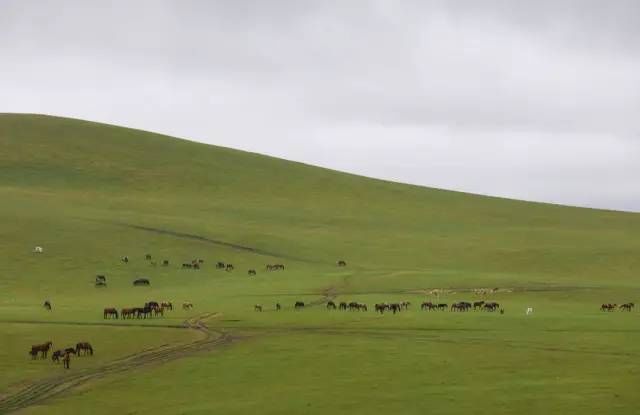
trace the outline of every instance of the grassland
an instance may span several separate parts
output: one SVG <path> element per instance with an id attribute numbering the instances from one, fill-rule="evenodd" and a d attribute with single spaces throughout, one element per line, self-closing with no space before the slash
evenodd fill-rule
<path id="1" fill-rule="evenodd" d="M 381 412 L 455 414 L 478 410 L 496 413 L 631 413 L 639 406 L 640 334 L 638 313 L 602 313 L 597 309 L 602 302 L 640 301 L 640 218 L 637 214 L 574 208 L 492 198 L 374 180 L 271 158 L 118 127 L 54 117 L 0 114 L 0 374 L 0 399 L 42 380 L 63 382 L 70 373 L 97 373 L 117 360 L 146 353 L 150 348 L 180 348 L 203 337 L 202 331 L 175 327 L 200 316 L 214 335 L 229 335 L 233 340 L 164 360 L 92 377 L 50 399 L 26 403 L 23 414 L 106 413 L 203 414 L 366 413 Z M 485 313 L 423 313 L 416 307 L 433 287 L 447 289 L 438 301 L 474 300 L 473 288 L 501 288 L 488 298 L 504 305 L 505 315 Z M 60 346 L 88 339 L 98 349 L 95 357 L 74 359 L 69 373 L 49 361 L 30 361 L 26 353 L 31 344 L 51 340 Z M 103 321 L 102 308 L 139 305 L 150 299 L 194 302 L 193 311 L 175 310 L 163 318 L 143 321 Z M 327 298 L 368 303 L 410 300 L 414 308 L 398 315 L 330 312 L 319 304 Z M 206 259 L 201 271 L 180 270 L 179 264 L 194 258 Z M 146 253 L 172 262 L 169 267 L 153 266 L 143 258 Z M 213 264 L 218 260 L 235 264 L 235 272 L 215 271 Z M 93 284 L 95 274 L 106 274 L 109 286 L 98 290 Z M 266 263 L 286 263 L 285 272 L 263 272 Z M 131 287 L 132 279 L 148 275 L 152 287 Z M 318 304 L 298 313 L 291 309 L 296 300 Z M 49 314 L 40 305 L 49 298 L 55 307 Z M 30 252 L 36 244 L 45 247 L 43 255 Z M 346 269 L 334 266 L 338 258 L 348 261 Z M 256 302 L 266 307 L 262 314 L 252 311 Z M 259 270 L 256 278 L 246 276 L 250 267 Z M 284 305 L 282 312 L 271 311 L 276 301 Z M 132 258 L 128 265 L 119 261 L 123 254 Z M 523 315 L 529 305 L 536 310 L 532 316 Z"/>

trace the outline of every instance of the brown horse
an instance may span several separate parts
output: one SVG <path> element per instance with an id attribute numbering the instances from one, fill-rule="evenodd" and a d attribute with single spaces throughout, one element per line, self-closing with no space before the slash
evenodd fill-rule
<path id="1" fill-rule="evenodd" d="M 622 311 L 626 311 L 631 312 L 635 305 L 634 304 L 634 303 L 629 302 L 631 303 L 627 303 L 620 305 L 620 310 Z"/>
<path id="2" fill-rule="evenodd" d="M 262 305 L 258 304 L 257 304 L 255 305 L 254 306 L 254 311 L 261 312 L 263 311 Z"/>
<path id="3" fill-rule="evenodd" d="M 254 276 L 256 275 L 256 271 L 254 269 L 250 269 L 249 271 L 248 269 L 248 275 L 250 276 Z"/>
<path id="4" fill-rule="evenodd" d="M 347 264 L 344 260 L 340 260 L 337 262 L 337 266 L 340 267 L 346 267 L 347 265 Z"/>
<path id="5" fill-rule="evenodd" d="M 118 319 L 118 312 L 116 308 L 105 308 L 103 314 L 103 319 L 112 318 Z"/>
<path id="6" fill-rule="evenodd" d="M 76 344 L 75 353 L 80 356 L 82 351 L 86 356 L 86 354 L 93 355 L 93 349 L 90 343 L 86 342 L 80 342 Z"/>
<path id="7" fill-rule="evenodd" d="M 50 301 L 48 300 L 46 300 L 43 305 L 43 306 L 46 310 L 51 311 L 52 307 Z"/>
<path id="8" fill-rule="evenodd" d="M 44 358 L 43 359 L 47 357 L 48 352 L 52 346 L 52 341 L 45 342 L 47 343 L 37 345 L 33 345 L 30 352 L 29 352 L 32 357 L 32 359 L 35 359 L 38 353 L 41 353 L 41 358 Z"/>

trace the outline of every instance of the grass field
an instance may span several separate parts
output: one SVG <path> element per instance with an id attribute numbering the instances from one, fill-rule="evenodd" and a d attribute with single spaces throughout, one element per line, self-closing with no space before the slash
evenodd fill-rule
<path id="1" fill-rule="evenodd" d="M 640 318 L 638 311 L 601 313 L 600 303 L 640 302 L 640 215 L 521 202 L 379 181 L 257 155 L 119 127 L 54 117 L 0 114 L 0 345 L 0 413 L 16 410 L 25 414 L 115 414 L 374 413 L 381 412 L 454 414 L 472 412 L 536 414 L 634 413 L 640 404 Z M 194 303 L 193 310 L 177 309 L 160 318 L 144 320 L 102 320 L 102 308 L 138 306 L 151 299 Z M 51 340 L 57 348 L 89 340 L 97 350 L 95 356 L 74 358 L 68 371 L 48 360 L 31 361 L 27 353 L 31 345 Z M 506 313 L 421 312 L 418 305 L 425 300 L 444 302 L 480 300 L 476 288 L 499 288 L 485 299 L 500 302 Z M 327 311 L 323 305 L 327 300 L 367 302 L 369 312 Z M 374 302 L 412 301 L 413 307 L 396 315 L 373 313 Z M 206 260 L 201 270 L 182 270 L 179 265 L 196 257 Z M 151 279 L 151 287 L 132 287 L 132 281 L 142 275 Z M 214 269 L 217 260 L 235 264 L 233 273 Z M 286 263 L 286 271 L 264 272 L 265 264 Z M 107 275 L 107 288 L 93 287 L 96 273 Z M 156 262 L 169 258 L 169 267 L 154 266 L 143 258 L 148 252 Z M 293 311 L 295 300 L 313 305 L 302 311 Z M 45 298 L 54 304 L 51 313 L 41 308 Z M 428 293 L 436 287 L 444 291 L 438 298 Z M 45 248 L 42 254 L 31 253 L 36 244 Z M 338 259 L 347 260 L 348 267 L 336 267 Z M 280 313 L 273 310 L 276 301 L 284 305 Z M 119 260 L 126 254 L 132 260 L 126 265 Z M 254 278 L 246 275 L 251 268 L 259 272 Z M 258 302 L 266 311 L 252 311 Z"/>

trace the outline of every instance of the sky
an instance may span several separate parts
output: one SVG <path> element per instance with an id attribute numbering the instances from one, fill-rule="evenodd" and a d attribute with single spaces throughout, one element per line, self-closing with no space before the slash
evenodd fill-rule
<path id="1" fill-rule="evenodd" d="M 97 1 L 0 0 L 0 112 L 46 113 L 123 125 L 389 180 L 490 195 L 599 208 L 640 211 L 640 2 L 633 0 L 559 0 L 359 1 L 329 0 L 251 1 L 131 0 Z"/>

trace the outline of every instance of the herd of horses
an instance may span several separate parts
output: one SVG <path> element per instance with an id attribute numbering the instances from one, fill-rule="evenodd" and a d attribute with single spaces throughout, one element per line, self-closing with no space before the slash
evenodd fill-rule
<path id="1" fill-rule="evenodd" d="M 452 312 L 465 312 L 471 310 L 493 312 L 498 311 L 504 315 L 504 309 L 500 307 L 500 304 L 496 302 L 477 301 L 472 303 L 463 301 L 451 304 L 451 306 L 445 303 L 422 302 L 421 306 L 421 310 L 426 311 L 444 311 L 448 310 Z M 349 302 L 341 302 L 337 304 L 332 299 L 326 303 L 326 310 L 357 311 L 368 311 L 368 306 L 366 304 L 353 301 Z M 374 306 L 374 311 L 381 314 L 388 312 L 395 314 L 404 310 L 408 310 L 411 304 L 408 300 L 403 302 L 383 303 L 376 303 Z M 294 304 L 294 310 L 305 309 L 305 303 L 297 300 Z M 264 307 L 260 304 L 254 304 L 254 311 L 262 312 Z M 277 302 L 274 310 L 279 311 L 283 307 Z"/>
<path id="2" fill-rule="evenodd" d="M 81 356 L 85 355 L 93 356 L 94 350 L 92 346 L 89 342 L 78 342 L 75 347 L 69 347 L 57 350 L 52 353 L 52 362 L 58 363 L 62 360 L 65 368 L 70 368 L 70 359 L 71 355 Z M 29 354 L 33 360 L 37 359 L 38 355 L 40 355 L 41 359 L 46 359 L 53 345 L 51 341 L 42 344 L 32 345 Z"/>
<path id="3" fill-rule="evenodd" d="M 626 311 L 630 312 L 635 306 L 635 304 L 631 302 L 623 304 L 620 305 L 614 304 L 607 303 L 609 304 L 602 304 L 600 308 L 601 311 L 605 311 L 609 312 L 616 311 L 614 310 L 618 309 L 621 311 Z"/>
<path id="4" fill-rule="evenodd" d="M 140 319 L 142 318 L 163 317 L 166 310 L 171 311 L 173 310 L 173 305 L 171 301 L 165 301 L 159 302 L 151 300 L 145 303 L 143 307 L 133 307 L 123 308 L 118 312 L 117 308 L 113 307 L 104 308 L 103 313 L 103 319 L 131 319 L 135 318 Z M 191 309 L 194 305 L 185 302 L 183 305 L 183 309 Z"/>

